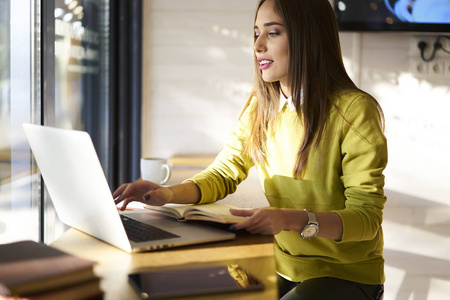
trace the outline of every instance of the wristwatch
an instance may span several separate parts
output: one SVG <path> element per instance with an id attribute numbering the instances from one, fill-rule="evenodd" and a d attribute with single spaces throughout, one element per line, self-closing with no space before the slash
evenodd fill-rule
<path id="1" fill-rule="evenodd" d="M 319 231 L 319 224 L 316 217 L 315 213 L 313 211 L 306 209 L 304 209 L 308 216 L 308 222 L 307 224 L 300 233 L 301 238 L 304 239 L 311 239 L 317 235 Z"/>

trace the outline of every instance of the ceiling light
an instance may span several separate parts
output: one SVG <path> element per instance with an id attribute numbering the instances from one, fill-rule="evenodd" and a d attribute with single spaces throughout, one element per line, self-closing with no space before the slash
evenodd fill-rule
<path id="1" fill-rule="evenodd" d="M 78 6 L 78 1 L 72 1 L 68 6 L 69 9 L 72 10 Z"/>
<path id="2" fill-rule="evenodd" d="M 64 14 L 65 13 L 64 9 L 60 8 L 55 8 L 54 13 L 54 17 L 57 18 L 61 18 Z"/>
<path id="3" fill-rule="evenodd" d="M 67 13 L 63 16 L 62 20 L 63 18 L 63 21 L 68 22 L 70 22 L 73 18 L 73 14 L 71 13 Z"/>
<path id="4" fill-rule="evenodd" d="M 82 12 L 83 12 L 83 6 L 77 6 L 73 11 L 74 14 L 77 15 Z"/>

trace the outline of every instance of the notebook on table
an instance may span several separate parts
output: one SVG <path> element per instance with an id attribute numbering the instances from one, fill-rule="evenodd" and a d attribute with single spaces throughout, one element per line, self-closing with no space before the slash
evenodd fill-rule
<path id="1" fill-rule="evenodd" d="M 83 232 L 128 252 L 141 252 L 194 244 L 226 240 L 236 238 L 234 233 L 195 223 L 182 223 L 168 217 L 160 216 L 147 211 L 127 211 L 118 213 L 108 184 L 90 136 L 87 132 L 61 129 L 29 124 L 22 124 L 34 156 L 60 220 L 64 223 Z M 134 228 L 137 233 L 133 236 L 130 228 Z"/>

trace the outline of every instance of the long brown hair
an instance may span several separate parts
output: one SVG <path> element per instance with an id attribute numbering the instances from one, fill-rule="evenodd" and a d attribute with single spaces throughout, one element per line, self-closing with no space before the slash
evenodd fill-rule
<path id="1" fill-rule="evenodd" d="M 358 89 L 346 72 L 342 58 L 337 24 L 334 12 L 328 0 L 269 0 L 274 2 L 275 12 L 283 19 L 286 32 L 288 36 L 290 63 L 288 74 L 292 97 L 299 119 L 303 122 L 304 136 L 297 154 L 297 161 L 293 171 L 293 177 L 302 178 L 308 155 L 311 149 L 318 146 L 326 128 L 331 109 L 334 105 L 331 94 L 338 91 L 355 90 L 362 91 Z M 269 128 L 275 128 L 279 102 L 280 92 L 279 82 L 264 82 L 255 56 L 255 85 L 245 107 L 249 106 L 254 96 L 257 100 L 252 107 L 250 115 L 250 134 L 246 150 L 255 162 L 261 164 L 267 164 L 267 153 L 266 142 L 269 134 L 275 134 L 275 130 L 269 132 Z M 261 6 L 267 0 L 260 0 L 256 10 L 255 19 Z M 301 102 L 301 93 L 303 89 L 303 102 Z"/>

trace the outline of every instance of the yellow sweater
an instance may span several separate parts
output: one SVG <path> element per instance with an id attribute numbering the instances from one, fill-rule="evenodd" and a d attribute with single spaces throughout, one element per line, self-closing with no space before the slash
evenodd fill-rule
<path id="1" fill-rule="evenodd" d="M 294 281 L 299 281 L 319 277 L 333 277 L 368 284 L 379 284 L 384 282 L 383 234 L 381 226 L 382 222 L 382 212 L 386 199 L 384 195 L 384 177 L 383 172 L 387 163 L 387 145 L 376 104 L 367 95 L 357 92 L 350 92 L 335 98 L 335 102 L 341 113 L 333 108 L 327 128 L 319 149 L 314 148 L 309 157 L 304 178 L 299 180 L 293 178 L 293 169 L 303 130 L 296 112 L 292 112 L 285 106 L 279 113 L 275 136 L 267 141 L 269 157 L 267 166 L 256 165 L 263 190 L 271 206 L 284 208 L 305 209 L 322 212 L 336 211 L 342 217 L 343 227 L 343 236 L 340 242 L 318 237 L 308 240 L 302 240 L 296 231 L 283 231 L 275 236 L 277 272 Z M 246 139 L 248 112 L 244 112 L 234 129 L 230 138 L 214 162 L 204 171 L 191 178 L 199 187 L 202 195 L 199 203 L 213 202 L 235 191 L 239 183 L 247 177 L 249 168 L 253 166 L 252 160 L 242 152 Z"/>

